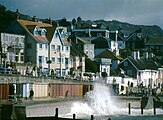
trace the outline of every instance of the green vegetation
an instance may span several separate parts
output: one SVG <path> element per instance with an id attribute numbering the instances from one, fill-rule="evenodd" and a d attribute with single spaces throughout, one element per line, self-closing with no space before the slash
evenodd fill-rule
<path id="1" fill-rule="evenodd" d="M 102 72 L 101 74 L 103 78 L 107 77 L 108 76 L 106 72 Z"/>
<path id="2" fill-rule="evenodd" d="M 4 32 L 5 30 L 11 23 L 13 21 L 17 18 L 17 14 L 8 10 L 6 10 L 6 7 L 2 5 L 0 5 L 0 24 L 1 28 L 0 26 L 0 32 Z"/>
<path id="3" fill-rule="evenodd" d="M 131 56 L 131 52 L 130 49 L 126 48 L 121 50 L 120 51 L 120 55 L 122 58 L 126 58 L 127 56 Z"/>

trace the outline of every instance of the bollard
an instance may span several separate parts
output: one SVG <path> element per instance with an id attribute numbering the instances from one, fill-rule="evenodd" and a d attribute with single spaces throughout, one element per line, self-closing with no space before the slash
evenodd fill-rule
<path id="1" fill-rule="evenodd" d="M 153 103 L 154 115 L 156 115 L 156 108 L 155 103 L 155 99 L 153 99 Z"/>
<path id="2" fill-rule="evenodd" d="M 143 114 L 143 107 L 141 107 L 141 114 Z"/>
<path id="3" fill-rule="evenodd" d="M 91 120 L 95 119 L 94 118 L 93 114 L 92 116 L 91 114 Z"/>
<path id="4" fill-rule="evenodd" d="M 58 108 L 56 108 L 56 110 L 55 117 L 58 118 Z"/>
<path id="5" fill-rule="evenodd" d="M 73 116 L 73 120 L 75 120 L 76 115 L 74 113 Z"/>
<path id="6" fill-rule="evenodd" d="M 131 106 L 129 102 L 128 105 L 128 111 L 129 109 L 128 113 L 131 114 Z"/>
<path id="7" fill-rule="evenodd" d="M 1 113 L 2 105 L 0 105 L 0 120 L 1 120 L 1 115 L 2 117 Z"/>

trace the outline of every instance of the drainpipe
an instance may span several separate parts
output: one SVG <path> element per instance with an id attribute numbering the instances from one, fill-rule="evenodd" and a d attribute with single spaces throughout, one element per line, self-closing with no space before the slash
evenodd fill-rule
<path id="1" fill-rule="evenodd" d="M 50 41 L 48 44 L 48 61 L 50 62 Z M 48 65 L 48 75 L 50 75 L 50 64 L 49 62 Z"/>

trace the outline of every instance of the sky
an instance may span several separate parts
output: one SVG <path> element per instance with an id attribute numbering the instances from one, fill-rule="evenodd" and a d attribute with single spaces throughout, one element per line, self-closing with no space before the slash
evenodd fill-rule
<path id="1" fill-rule="evenodd" d="M 0 0 L 0 4 L 4 5 L 8 10 L 15 11 L 18 9 L 20 13 L 27 14 L 25 15 L 35 16 L 39 18 L 48 18 L 50 17 L 55 20 L 61 19 L 65 17 L 67 20 L 71 20 L 80 16 L 83 20 L 96 20 L 103 19 L 108 21 L 115 20 L 122 22 L 125 22 L 137 25 L 157 25 L 163 28 L 163 0 Z"/>

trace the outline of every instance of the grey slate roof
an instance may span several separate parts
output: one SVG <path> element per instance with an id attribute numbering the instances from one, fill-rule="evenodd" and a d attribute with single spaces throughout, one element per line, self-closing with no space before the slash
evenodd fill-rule
<path id="1" fill-rule="evenodd" d="M 72 56 L 78 56 L 82 57 L 85 56 L 85 53 L 81 50 L 73 43 L 71 43 L 70 50 L 71 48 L 70 53 Z"/>
<path id="2" fill-rule="evenodd" d="M 110 45 L 111 47 L 110 43 L 111 39 L 104 37 L 98 37 L 96 38 L 90 42 L 94 44 L 95 44 L 95 48 L 111 48 Z"/>
<path id="3" fill-rule="evenodd" d="M 152 59 L 153 58 L 145 59 L 141 58 L 139 59 L 135 59 L 131 57 L 128 57 L 129 60 L 135 65 L 137 69 L 142 70 L 149 69 L 153 70 L 157 70 L 157 69 L 162 67 L 161 64 L 160 64 Z"/>
<path id="4" fill-rule="evenodd" d="M 108 58 L 114 60 L 121 60 L 124 59 L 119 56 L 115 56 L 113 52 L 108 49 L 106 49 L 106 50 L 102 52 L 95 56 L 95 58 Z"/>

